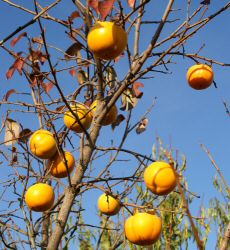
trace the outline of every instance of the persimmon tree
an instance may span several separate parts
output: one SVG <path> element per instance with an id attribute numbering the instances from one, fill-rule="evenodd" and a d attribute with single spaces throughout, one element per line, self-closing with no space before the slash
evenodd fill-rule
<path id="1" fill-rule="evenodd" d="M 149 0 L 129 1 L 111 0 L 64 1 L 58 0 L 46 4 L 33 0 L 33 4 L 25 2 L 21 4 L 14 1 L 2 0 L 9 11 L 13 9 L 30 17 L 26 23 L 15 23 L 15 29 L 4 35 L 0 43 L 1 50 L 13 61 L 7 72 L 3 72 L 7 80 L 13 83 L 18 74 L 24 82 L 23 92 L 19 92 L 16 86 L 2 94 L 3 99 L 0 103 L 3 108 L 1 134 L 5 137 L 1 144 L 1 165 L 9 165 L 4 170 L 5 177 L 1 184 L 1 207 L 6 211 L 0 214 L 0 249 L 35 249 L 39 248 L 51 250 L 58 249 L 95 249 L 142 249 L 127 240 L 124 231 L 124 223 L 127 218 L 137 211 L 155 212 L 162 220 L 162 230 L 160 238 L 148 249 L 178 249 L 183 246 L 187 249 L 191 241 L 195 240 L 198 249 L 204 249 L 213 223 L 218 223 L 217 247 L 223 250 L 228 248 L 230 234 L 229 225 L 229 203 L 230 191 L 226 181 L 208 150 L 202 145 L 217 171 L 218 176 L 213 183 L 227 202 L 223 203 L 216 199 L 211 200 L 209 208 L 201 207 L 200 217 L 194 217 L 188 206 L 200 195 L 190 192 L 184 173 L 186 169 L 186 158 L 171 147 L 164 146 L 159 137 L 155 141 L 153 151 L 147 155 L 125 147 L 126 143 L 132 133 L 136 133 L 138 143 L 141 143 L 141 133 L 148 133 L 148 118 L 157 102 L 153 96 L 153 103 L 137 120 L 133 119 L 133 112 L 141 106 L 141 99 L 144 93 L 143 87 L 147 84 L 154 74 L 167 74 L 173 62 L 180 58 L 189 58 L 192 64 L 205 64 L 218 67 L 226 67 L 230 64 L 202 55 L 202 48 L 194 53 L 187 50 L 187 43 L 218 16 L 230 10 L 230 2 L 224 1 L 219 9 L 212 8 L 210 1 L 187 1 L 180 10 L 173 8 L 176 1 L 170 0 L 162 4 L 162 14 L 155 19 L 149 15 L 148 10 L 153 9 L 159 3 Z M 61 179 L 51 174 L 50 164 L 47 158 L 41 158 L 32 151 L 30 145 L 31 134 L 40 129 L 51 131 L 57 146 L 57 151 L 66 166 L 67 176 Z M 156 161 L 166 161 L 172 166 L 177 176 L 177 186 L 170 194 L 158 196 L 147 189 L 143 179 L 143 174 L 147 166 Z M 116 25 L 113 36 L 117 36 L 116 46 L 125 46 L 124 50 L 117 55 L 109 50 L 104 56 L 93 50 L 103 42 L 96 39 L 96 35 L 92 34 L 91 43 L 95 40 L 94 49 L 87 42 L 88 35 L 94 25 L 103 26 L 105 21 L 109 21 Z M 49 184 L 55 192 L 55 200 L 52 207 L 42 213 L 35 212 L 28 207 L 25 201 L 25 195 L 30 186 L 40 182 Z M 100 212 L 85 209 L 87 195 L 95 189 L 107 194 L 119 201 L 119 213 L 112 217 L 104 215 Z M 132 161 L 133 168 L 127 172 L 114 171 L 114 167 L 128 159 Z M 68 161 L 65 155 L 66 150 L 72 153 L 75 160 L 75 167 L 73 171 L 68 170 Z M 97 214 L 97 219 L 90 224 L 84 222 L 84 213 Z M 57 9 L 72 6 L 68 15 L 63 19 Z M 60 45 L 63 39 L 63 44 L 71 44 L 63 49 Z M 87 119 L 87 127 L 83 120 L 88 115 L 92 117 Z M 123 41 L 126 32 L 128 43 Z M 78 124 L 78 128 L 73 129 L 74 124 Z M 177 18 L 179 12 L 184 14 Z M 112 110 L 112 116 L 107 117 Z M 68 122 L 63 120 L 65 115 Z M 143 29 L 147 35 L 143 36 Z M 69 121 L 69 116 L 74 122 Z"/>

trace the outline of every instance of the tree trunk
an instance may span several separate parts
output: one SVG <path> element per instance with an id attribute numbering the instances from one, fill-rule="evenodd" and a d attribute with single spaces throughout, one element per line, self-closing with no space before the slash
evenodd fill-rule
<path id="1" fill-rule="evenodd" d="M 71 180 L 72 187 L 70 187 L 66 188 L 64 195 L 65 195 L 61 208 L 58 215 L 58 219 L 56 225 L 48 243 L 47 250 L 57 250 L 62 237 L 64 232 L 64 230 L 73 202 L 79 191 L 79 190 L 76 189 L 77 185 L 81 183 L 83 177 L 89 163 L 91 156 L 93 152 L 96 141 L 99 134 L 100 129 L 99 125 L 95 124 L 92 129 L 90 135 L 90 141 L 88 138 L 83 148 L 83 151 L 80 158 L 78 163 L 77 168 Z"/>

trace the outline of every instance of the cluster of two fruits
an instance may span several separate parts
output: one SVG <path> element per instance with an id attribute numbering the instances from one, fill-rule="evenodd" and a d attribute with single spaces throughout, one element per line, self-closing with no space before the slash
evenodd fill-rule
<path id="1" fill-rule="evenodd" d="M 161 234 L 162 228 L 162 223 L 161 218 L 151 211 L 146 212 L 137 212 L 126 220 L 124 225 L 124 229 L 126 237 L 129 241 L 135 244 L 143 246 L 152 244 L 158 240 Z M 150 191 L 156 195 L 166 195 L 173 191 L 177 184 L 177 176 L 176 172 L 172 166 L 165 162 L 159 161 L 153 163 L 146 168 L 144 172 L 144 181 L 147 187 Z M 98 204 L 99 210 L 103 213 L 110 216 L 118 213 L 121 207 L 121 204 L 119 200 L 107 194 L 104 194 L 99 197 Z"/>

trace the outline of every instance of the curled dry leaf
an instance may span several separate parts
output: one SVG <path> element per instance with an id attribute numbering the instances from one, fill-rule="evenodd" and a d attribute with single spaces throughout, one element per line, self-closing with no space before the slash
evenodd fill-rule
<path id="1" fill-rule="evenodd" d="M 29 139 L 32 134 L 32 131 L 30 129 L 26 128 L 27 129 L 23 129 L 19 134 L 19 139 L 18 140 L 23 143 L 26 143 Z"/>
<path id="2" fill-rule="evenodd" d="M 17 138 L 19 137 L 20 129 L 20 124 L 15 121 L 15 120 L 8 118 L 7 118 L 5 122 L 5 133 L 4 144 L 7 146 L 11 146 L 17 142 Z"/>
<path id="3" fill-rule="evenodd" d="M 116 72 L 112 66 L 108 66 L 106 69 L 106 76 L 105 74 L 106 84 L 111 88 L 109 89 L 113 89 L 116 85 L 117 80 L 117 76 Z"/>
<path id="4" fill-rule="evenodd" d="M 78 53 L 78 51 L 80 51 L 82 47 L 82 45 L 78 42 L 76 42 L 70 46 L 65 52 L 65 58 L 66 60 L 70 60 L 71 58 L 72 57 L 76 57 Z"/>
<path id="5" fill-rule="evenodd" d="M 71 22 L 75 21 L 73 20 L 77 18 L 80 17 L 80 13 L 77 11 L 73 11 L 75 12 L 72 12 L 69 18 L 69 21 Z"/>
<path id="6" fill-rule="evenodd" d="M 45 54 L 40 50 L 32 50 L 32 48 L 30 51 L 30 55 L 28 57 L 29 60 L 35 64 L 34 66 L 39 67 L 38 62 L 39 62 L 43 65 L 44 63 L 48 58 L 47 54 Z"/>
<path id="7" fill-rule="evenodd" d="M 136 133 L 139 134 L 145 131 L 148 124 L 148 119 L 147 118 L 143 118 L 137 126 L 136 129 Z"/>
<path id="8" fill-rule="evenodd" d="M 14 65 L 12 65 L 8 70 L 6 74 L 6 76 L 7 80 L 12 78 L 15 71 Z"/>
<path id="9" fill-rule="evenodd" d="M 122 121 L 126 119 L 125 118 L 124 115 L 120 114 L 119 114 L 116 119 L 111 125 L 113 131 L 115 128 L 115 127 L 119 126 Z"/>
<path id="10" fill-rule="evenodd" d="M 83 70 L 79 70 L 77 73 L 77 79 L 79 84 L 81 85 L 88 81 L 88 77 L 87 73 Z"/>
<path id="11" fill-rule="evenodd" d="M 134 8 L 136 0 L 127 0 L 128 4 L 131 8 Z"/>
<path id="12" fill-rule="evenodd" d="M 8 101 L 9 97 L 13 94 L 17 92 L 16 91 L 15 89 L 9 89 L 11 90 L 7 91 L 6 95 L 4 96 L 3 101 Z"/>
<path id="13" fill-rule="evenodd" d="M 43 39 L 42 38 L 34 37 L 33 36 L 32 41 L 33 43 L 44 44 L 43 41 Z"/>
<path id="14" fill-rule="evenodd" d="M 143 83 L 135 82 L 133 85 L 133 90 L 136 98 L 141 98 L 143 94 L 144 93 L 139 90 L 140 87 L 144 87 L 144 84 Z"/>
<path id="15" fill-rule="evenodd" d="M 46 93 L 49 93 L 52 88 L 53 88 L 54 84 L 50 82 L 49 83 L 45 84 L 47 83 L 41 83 L 42 86 Z"/>
<path id="16" fill-rule="evenodd" d="M 104 1 L 100 1 L 98 4 L 98 9 L 101 16 L 101 19 L 104 20 L 111 11 L 116 0 L 106 0 Z"/>
<path id="17" fill-rule="evenodd" d="M 18 71 L 20 75 L 22 75 L 22 71 L 24 64 L 24 58 L 19 58 L 21 59 L 16 59 L 13 65 L 12 64 L 6 74 L 6 76 L 7 80 L 12 78 L 15 71 L 16 70 Z"/>
<path id="18" fill-rule="evenodd" d="M 138 102 L 138 98 L 136 98 L 134 93 L 133 90 L 134 89 L 129 88 L 125 90 L 122 94 L 122 107 L 119 109 L 123 110 L 128 111 L 132 109 L 136 106 Z"/>
<path id="19" fill-rule="evenodd" d="M 73 69 L 69 70 L 70 75 L 74 77 L 76 76 L 77 72 L 77 70 L 76 69 Z"/>
<path id="20" fill-rule="evenodd" d="M 15 38 L 11 40 L 10 45 L 12 48 L 16 45 L 16 43 L 20 41 L 22 37 L 26 37 L 28 35 L 26 34 L 28 33 L 24 32 L 22 33 L 17 37 L 15 37 Z"/>
<path id="21" fill-rule="evenodd" d="M 93 8 L 99 15 L 98 3 L 99 5 L 99 0 L 90 0 L 88 1 L 89 7 Z"/>

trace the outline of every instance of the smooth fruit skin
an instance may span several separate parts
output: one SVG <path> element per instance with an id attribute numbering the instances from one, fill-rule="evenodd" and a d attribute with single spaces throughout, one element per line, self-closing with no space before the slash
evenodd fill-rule
<path id="1" fill-rule="evenodd" d="M 91 29 L 89 33 L 87 38 L 87 42 L 89 47 L 96 57 L 106 60 L 110 60 L 114 59 L 122 53 L 125 48 L 127 44 L 127 34 L 124 29 L 113 22 L 102 22 L 98 21 Z"/>
<path id="2" fill-rule="evenodd" d="M 139 245 L 143 246 L 150 245 L 156 242 L 159 238 L 161 234 L 162 228 L 162 222 L 160 218 L 158 216 L 151 214 L 143 212 L 144 213 L 137 213 L 134 215 L 128 218 L 125 222 L 125 234 L 128 240 L 133 243 Z"/>
<path id="3" fill-rule="evenodd" d="M 116 121 L 117 116 L 118 112 L 116 105 L 113 105 L 110 110 L 109 110 L 104 118 L 101 123 L 102 126 L 106 126 L 111 124 Z M 91 104 L 90 108 L 92 113 L 92 115 L 93 117 L 96 111 L 97 105 L 97 100 L 96 100 Z"/>
<path id="4" fill-rule="evenodd" d="M 48 161 L 48 167 L 50 171 L 51 175 L 57 178 L 64 178 L 68 176 L 68 172 L 69 171 L 70 174 L 73 170 L 75 165 L 75 160 L 72 154 L 71 153 L 66 151 L 65 154 L 65 156 L 67 163 L 68 171 L 67 171 L 67 170 L 64 159 L 58 152 Z"/>
<path id="5" fill-rule="evenodd" d="M 77 104 L 73 107 L 72 108 L 73 112 L 77 115 L 82 125 L 85 129 L 86 131 L 90 126 L 92 121 L 92 117 L 90 113 L 90 111 L 88 107 L 82 104 Z M 80 133 L 84 132 L 83 128 L 80 125 L 77 120 L 74 116 L 70 111 L 66 111 L 64 115 L 64 122 L 67 128 L 76 132 L 76 133 Z"/>
<path id="6" fill-rule="evenodd" d="M 144 175 L 144 180 L 147 187 L 150 190 L 155 194 L 158 195 L 164 195 L 168 194 L 172 191 L 173 191 L 177 184 L 177 176 L 175 171 L 171 165 L 167 163 L 162 161 L 157 161 L 159 162 L 154 162 L 148 166 L 145 170 Z"/>
<path id="7" fill-rule="evenodd" d="M 101 195 L 98 200 L 98 207 L 99 209 L 102 213 L 110 216 L 115 215 L 118 213 L 121 207 L 120 202 L 113 197 L 104 193 L 104 194 Z"/>
<path id="8" fill-rule="evenodd" d="M 50 158 L 56 153 L 57 149 L 56 142 L 52 133 L 46 130 L 44 130 L 40 129 L 42 130 L 37 130 L 37 131 L 33 133 L 30 139 L 30 149 L 33 154 L 38 157 L 42 159 L 48 159 Z"/>
<path id="9" fill-rule="evenodd" d="M 202 90 L 207 88 L 212 84 L 214 77 L 214 73 L 211 67 L 207 65 L 203 64 L 198 64 L 196 65 L 192 65 L 194 66 L 190 67 L 187 73 L 187 79 L 190 86 L 194 89 L 198 90 Z"/>
<path id="10" fill-rule="evenodd" d="M 37 183 L 39 184 L 32 185 L 27 191 L 25 195 L 25 200 L 28 207 L 33 211 L 39 212 L 43 212 L 51 208 L 53 205 L 55 197 L 54 192 L 51 186 L 47 184 L 41 183 Z"/>

